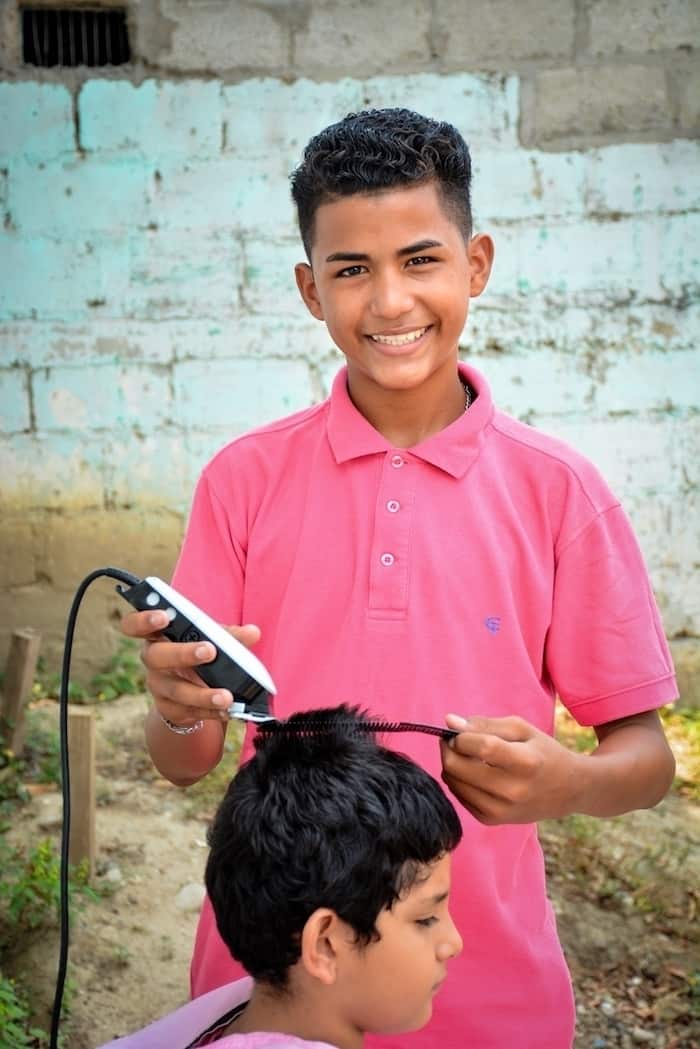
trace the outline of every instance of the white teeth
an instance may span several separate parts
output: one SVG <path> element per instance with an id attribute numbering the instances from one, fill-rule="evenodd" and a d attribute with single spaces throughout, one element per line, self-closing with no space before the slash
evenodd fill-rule
<path id="1" fill-rule="evenodd" d="M 395 336 L 385 335 L 371 335 L 370 337 L 373 341 L 392 346 L 399 346 L 407 344 L 417 340 L 427 331 L 427 326 L 414 331 Z"/>

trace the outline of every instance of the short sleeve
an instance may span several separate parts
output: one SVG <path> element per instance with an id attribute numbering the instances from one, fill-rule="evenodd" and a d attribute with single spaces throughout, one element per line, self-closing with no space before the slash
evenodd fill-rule
<path id="1" fill-rule="evenodd" d="M 643 558 L 630 524 L 622 508 L 618 505 L 596 515 L 558 554 L 555 575 L 552 620 L 546 643 L 546 666 L 557 693 L 576 720 L 583 725 L 595 725 L 656 708 L 677 699 L 673 665 Z"/>
<path id="2" fill-rule="evenodd" d="M 173 576 L 172 585 L 216 620 L 226 625 L 240 623 L 242 611 L 246 556 L 245 536 L 241 534 L 243 527 L 236 528 L 232 507 L 225 507 L 215 492 L 205 471 L 197 484 L 185 536 Z"/>

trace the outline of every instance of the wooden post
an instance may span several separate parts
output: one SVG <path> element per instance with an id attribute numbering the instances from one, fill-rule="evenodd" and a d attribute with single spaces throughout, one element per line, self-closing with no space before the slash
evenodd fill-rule
<path id="1" fill-rule="evenodd" d="M 14 630 L 11 638 L 0 708 L 0 732 L 7 747 L 17 754 L 23 749 L 25 732 L 24 715 L 25 703 L 30 696 L 36 668 L 41 637 L 38 633 L 30 628 Z"/>
<path id="2" fill-rule="evenodd" d="M 96 800 L 95 755 L 95 726 L 93 713 L 90 709 L 72 706 L 68 713 L 68 732 L 70 773 L 71 829 L 69 847 L 69 861 L 76 865 L 87 859 L 90 879 L 95 875 L 95 822 Z"/>

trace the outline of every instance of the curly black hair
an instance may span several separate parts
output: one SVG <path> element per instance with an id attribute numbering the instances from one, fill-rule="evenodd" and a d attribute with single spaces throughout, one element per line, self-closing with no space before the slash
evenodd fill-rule
<path id="1" fill-rule="evenodd" d="M 306 146 L 301 163 L 291 175 L 292 196 L 296 205 L 300 231 L 309 262 L 313 243 L 315 214 L 321 204 L 352 194 L 368 194 L 435 181 L 447 213 L 459 227 L 467 241 L 471 235 L 471 161 L 468 146 L 457 129 L 447 122 L 434 120 L 404 108 L 385 108 L 352 113 L 314 136 Z"/>
<path id="2" fill-rule="evenodd" d="M 209 833 L 210 852 L 204 877 L 220 934 L 232 954 L 254 978 L 282 991 L 286 987 L 289 968 L 299 960 L 302 928 L 315 909 L 328 906 L 353 929 L 360 946 L 378 938 L 375 919 L 411 887 L 427 866 L 455 848 L 463 833 L 455 810 L 438 783 L 410 759 L 379 744 L 371 733 L 357 731 L 357 721 L 368 716 L 355 707 L 342 706 L 290 717 L 286 731 L 257 734 L 255 756 L 241 767 L 229 786 Z M 307 731 L 292 731 L 299 718 Z"/>

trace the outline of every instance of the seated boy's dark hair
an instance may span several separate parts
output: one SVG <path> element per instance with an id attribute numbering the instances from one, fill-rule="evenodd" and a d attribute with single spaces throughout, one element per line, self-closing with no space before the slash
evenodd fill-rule
<path id="1" fill-rule="evenodd" d="M 323 130 L 311 139 L 304 152 L 302 161 L 291 176 L 292 194 L 297 209 L 300 232 L 307 255 L 310 261 L 316 209 L 322 204 L 353 194 L 369 194 L 434 181 L 441 195 L 443 204 L 462 231 L 466 241 L 471 235 L 472 221 L 470 196 L 471 162 L 467 144 L 454 126 L 446 122 L 433 120 L 404 108 L 388 108 L 351 114 Z"/>
<path id="2" fill-rule="evenodd" d="M 319 907 L 329 907 L 353 929 L 361 946 L 379 937 L 374 923 L 381 910 L 391 906 L 421 875 L 423 868 L 455 848 L 463 833 L 457 814 L 438 783 L 411 760 L 378 744 L 371 733 L 357 730 L 357 721 L 367 716 L 356 707 L 340 707 L 292 716 L 289 726 L 299 719 L 317 731 L 295 734 L 288 730 L 257 733 L 256 752 L 232 780 L 209 833 L 210 852 L 205 873 L 206 886 L 215 913 L 219 932 L 231 953 L 254 978 L 282 990 L 286 985 L 288 969 L 300 959 L 300 935 L 308 918 Z"/>

